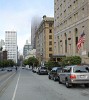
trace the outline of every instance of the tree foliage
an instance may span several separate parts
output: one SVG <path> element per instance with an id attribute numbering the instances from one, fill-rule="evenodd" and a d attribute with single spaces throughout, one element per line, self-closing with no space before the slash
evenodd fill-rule
<path id="1" fill-rule="evenodd" d="M 15 64 L 13 60 L 2 60 L 4 61 L 0 61 L 0 67 L 13 67 Z"/>
<path id="2" fill-rule="evenodd" d="M 46 63 L 46 66 L 50 71 L 53 67 L 57 67 L 61 65 L 57 62 L 51 61 L 50 60 Z"/>
<path id="3" fill-rule="evenodd" d="M 63 66 L 61 67 L 69 65 L 74 65 L 81 64 L 81 58 L 78 56 L 69 56 L 71 57 L 67 57 L 63 58 L 61 62 L 60 63 L 56 62 L 54 62 L 50 60 L 46 63 L 46 67 L 50 70 L 54 67 L 59 66 Z"/>
<path id="4" fill-rule="evenodd" d="M 81 58 L 78 56 L 70 56 L 72 57 L 67 57 L 62 60 L 62 64 L 63 66 L 68 65 L 74 65 L 81 64 Z"/>
<path id="5" fill-rule="evenodd" d="M 34 66 L 38 66 L 39 62 L 35 57 L 29 57 L 29 58 L 23 61 L 24 66 L 25 65 L 28 65 L 34 67 Z"/>
<path id="6" fill-rule="evenodd" d="M 28 58 L 28 65 L 35 67 L 34 66 L 37 66 L 39 64 L 39 61 L 35 57 L 30 57 Z M 33 66 L 33 65 L 35 65 Z"/>
<path id="7" fill-rule="evenodd" d="M 23 62 L 24 65 L 28 65 L 28 59 L 25 59 Z"/>
<path id="8" fill-rule="evenodd" d="M 16 65 L 15 64 L 13 60 L 8 60 L 9 66 L 12 67 L 14 66 L 12 65 Z"/>

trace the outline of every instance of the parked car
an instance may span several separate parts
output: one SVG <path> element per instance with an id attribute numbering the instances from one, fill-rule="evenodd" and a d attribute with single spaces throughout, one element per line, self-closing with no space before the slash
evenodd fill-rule
<path id="1" fill-rule="evenodd" d="M 0 68 L 0 71 L 5 71 L 5 68 Z"/>
<path id="2" fill-rule="evenodd" d="M 89 66 L 85 65 L 75 65 L 73 66 L 67 66 L 64 68 L 63 68 L 61 73 L 59 73 L 59 83 L 65 83 L 66 87 L 68 88 L 76 84 L 83 84 L 86 86 L 84 87 L 89 87 Z"/>
<path id="3" fill-rule="evenodd" d="M 10 72 L 12 71 L 12 68 L 8 67 L 10 68 L 7 68 L 7 71 Z"/>
<path id="4" fill-rule="evenodd" d="M 38 75 L 39 68 L 40 67 L 37 67 L 36 72 Z"/>
<path id="5" fill-rule="evenodd" d="M 46 67 L 39 67 L 38 69 L 38 73 L 39 75 L 43 74 L 48 75 L 48 71 Z"/>
<path id="6" fill-rule="evenodd" d="M 32 70 L 32 72 L 36 73 L 37 72 L 37 68 L 35 66 Z"/>
<path id="7" fill-rule="evenodd" d="M 55 81 L 59 79 L 58 77 L 58 73 L 60 73 L 62 69 L 62 67 L 53 67 L 51 71 L 49 72 L 48 77 L 49 79 L 53 79 Z"/>

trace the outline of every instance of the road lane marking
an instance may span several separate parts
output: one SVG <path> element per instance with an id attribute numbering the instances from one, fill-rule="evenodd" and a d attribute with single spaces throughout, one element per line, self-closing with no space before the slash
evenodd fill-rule
<path id="1" fill-rule="evenodd" d="M 15 73 L 13 74 L 8 78 L 1 84 L 0 83 L 0 87 L 1 89 L 2 85 L 6 83 L 11 77 L 15 75 Z"/>
<path id="2" fill-rule="evenodd" d="M 17 80 L 17 82 L 15 88 L 13 95 L 12 100 L 15 100 L 15 98 L 17 90 L 20 77 L 20 73 L 21 73 L 20 71 L 19 76 Z"/>

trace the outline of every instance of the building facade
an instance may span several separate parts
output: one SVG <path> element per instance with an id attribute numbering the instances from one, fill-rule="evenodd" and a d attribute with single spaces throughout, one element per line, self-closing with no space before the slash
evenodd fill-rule
<path id="1" fill-rule="evenodd" d="M 0 51 L 0 61 L 7 60 L 7 51 Z"/>
<path id="2" fill-rule="evenodd" d="M 3 47 L 5 44 L 4 40 L 2 38 L 0 41 L 0 47 Z"/>
<path id="3" fill-rule="evenodd" d="M 36 49 L 36 38 L 35 34 L 37 30 L 37 28 L 38 28 L 41 21 L 39 17 L 33 17 L 31 23 L 31 44 L 33 49 Z"/>
<path id="4" fill-rule="evenodd" d="M 3 61 L 3 53 L 4 52 L 0 51 L 0 61 Z"/>
<path id="5" fill-rule="evenodd" d="M 76 55 L 81 57 L 82 58 L 82 62 L 85 63 L 89 63 L 89 38 L 88 40 L 89 32 L 89 0 L 54 0 L 54 44 L 55 42 L 54 47 L 54 54 L 63 54 L 67 56 L 74 56 Z M 80 35 L 84 32 L 85 34 L 85 41 L 82 45 L 79 51 L 77 48 L 77 44 L 80 37 Z"/>
<path id="6" fill-rule="evenodd" d="M 49 17 L 43 16 L 43 19 L 39 26 L 39 27 L 36 32 L 36 56 L 39 61 L 43 63 L 47 62 L 53 54 L 54 52 L 54 18 L 53 17 Z"/>
<path id="7" fill-rule="evenodd" d="M 12 59 L 16 64 L 17 62 L 17 32 L 15 31 L 5 31 L 5 49 L 7 52 L 7 59 Z"/>
<path id="8" fill-rule="evenodd" d="M 7 60 L 7 51 L 3 51 L 3 60 Z"/>
<path id="9" fill-rule="evenodd" d="M 35 57 L 36 59 L 36 49 L 31 49 L 33 50 L 29 50 L 27 56 L 24 58 L 27 59 L 30 57 Z"/>
<path id="10" fill-rule="evenodd" d="M 32 50 L 32 45 L 30 45 L 27 41 L 23 48 L 23 54 L 24 60 L 25 58 L 28 54 L 28 52 Z"/>

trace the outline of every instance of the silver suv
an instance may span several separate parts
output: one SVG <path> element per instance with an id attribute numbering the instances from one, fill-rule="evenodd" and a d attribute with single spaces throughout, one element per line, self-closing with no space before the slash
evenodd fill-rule
<path id="1" fill-rule="evenodd" d="M 89 87 L 89 66 L 85 65 L 76 65 L 72 66 L 67 66 L 63 68 L 61 73 L 59 73 L 59 83 L 65 83 L 66 87 L 68 88 L 75 84 L 83 84 L 86 86 L 84 87 Z"/>

